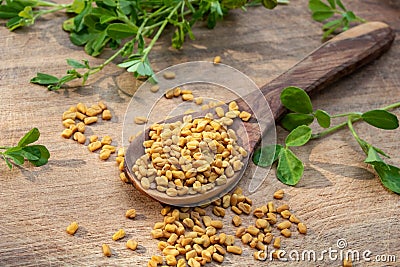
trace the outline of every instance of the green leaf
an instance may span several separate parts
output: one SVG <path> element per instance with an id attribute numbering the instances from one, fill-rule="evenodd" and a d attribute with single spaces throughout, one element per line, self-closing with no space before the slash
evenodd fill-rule
<path id="1" fill-rule="evenodd" d="M 309 127 L 305 125 L 303 125 L 296 128 L 292 131 L 289 134 L 286 138 L 285 141 L 286 146 L 290 147 L 291 146 L 301 146 L 305 144 L 310 140 L 312 132 L 312 129 Z"/>
<path id="2" fill-rule="evenodd" d="M 314 116 L 310 114 L 293 113 L 289 113 L 285 115 L 280 122 L 283 127 L 288 130 L 291 131 L 301 125 L 310 125 L 314 120 Z"/>
<path id="3" fill-rule="evenodd" d="M 400 170 L 398 167 L 391 165 L 381 163 L 377 163 L 373 165 L 373 167 L 379 176 L 382 183 L 386 188 L 398 194 L 400 194 Z"/>
<path id="4" fill-rule="evenodd" d="M 10 19 L 14 17 L 17 17 L 20 10 L 16 9 L 15 8 L 4 5 L 0 5 L 0 18 L 3 19 Z"/>
<path id="5" fill-rule="evenodd" d="M 318 110 L 315 111 L 314 115 L 316 118 L 319 125 L 324 128 L 329 128 L 331 123 L 331 119 L 330 115 L 326 111 L 318 109 Z"/>
<path id="6" fill-rule="evenodd" d="M 64 31 L 72 32 L 73 31 L 75 27 L 74 22 L 74 18 L 69 18 L 71 19 L 68 19 L 64 21 L 62 26 Z"/>
<path id="7" fill-rule="evenodd" d="M 376 127 L 379 128 L 387 130 L 391 130 L 395 129 L 399 127 L 399 123 L 397 117 L 393 114 L 385 110 L 372 110 L 362 114 L 361 117 L 364 121 L 371 125 Z"/>
<path id="8" fill-rule="evenodd" d="M 11 163 L 8 158 L 3 155 L 3 157 L 9 169 L 12 170 L 12 166 L 13 167 Z"/>
<path id="9" fill-rule="evenodd" d="M 18 144 L 19 147 L 23 147 L 38 140 L 40 135 L 40 133 L 38 129 L 37 128 L 33 128 L 21 138 Z"/>
<path id="10" fill-rule="evenodd" d="M 352 11 L 348 11 L 344 13 L 343 16 L 344 17 L 350 22 L 354 20 L 356 20 L 356 16 Z"/>
<path id="11" fill-rule="evenodd" d="M 53 85 L 58 83 L 59 81 L 60 80 L 56 77 L 48 74 L 41 73 L 37 73 L 37 76 L 31 79 L 30 82 L 33 83 L 43 85 Z"/>
<path id="12" fill-rule="evenodd" d="M 312 12 L 325 11 L 332 11 L 332 8 L 321 1 L 319 0 L 310 0 L 309 3 L 309 8 Z"/>
<path id="13" fill-rule="evenodd" d="M 308 95 L 305 91 L 300 88 L 291 86 L 284 89 L 281 94 L 280 97 L 282 103 L 285 107 L 294 112 L 300 113 L 307 114 L 311 113 L 313 110 L 311 101 Z"/>
<path id="14" fill-rule="evenodd" d="M 263 0 L 261 1 L 263 6 L 268 9 L 273 9 L 278 5 L 278 1 L 276 0 Z"/>
<path id="15" fill-rule="evenodd" d="M 291 185 L 292 186 L 297 184 L 301 178 L 303 174 L 304 168 L 303 164 L 289 148 L 285 148 L 281 150 L 279 156 L 277 170 L 277 176 L 279 180 L 283 183 L 287 185 Z"/>
<path id="16" fill-rule="evenodd" d="M 18 13 L 18 16 L 24 18 L 28 19 L 32 19 L 33 18 L 33 14 L 32 7 L 30 6 L 26 6 L 23 10 Z"/>
<path id="17" fill-rule="evenodd" d="M 11 154 L 6 154 L 6 158 L 7 157 L 13 160 L 13 161 L 16 165 L 20 165 L 24 164 L 24 157 L 19 154 L 15 153 L 9 153 Z"/>
<path id="18" fill-rule="evenodd" d="M 137 29 L 129 25 L 121 23 L 115 23 L 110 25 L 109 25 L 106 30 L 107 35 L 112 38 L 115 39 L 123 39 L 128 37 L 133 36 L 137 33 Z"/>
<path id="19" fill-rule="evenodd" d="M 336 4 L 335 0 L 328 0 L 328 2 L 333 9 L 335 9 L 336 8 Z"/>
<path id="20" fill-rule="evenodd" d="M 21 155 L 25 158 L 30 161 L 33 160 L 39 160 L 41 155 L 40 150 L 36 148 L 33 146 L 26 146 L 25 148 L 24 146 L 21 152 Z"/>
<path id="21" fill-rule="evenodd" d="M 342 0 L 336 0 L 336 4 L 344 11 L 348 11 L 347 10 L 341 1 Z"/>
<path id="22" fill-rule="evenodd" d="M 74 68 L 78 68 L 76 69 L 82 68 L 86 68 L 86 65 L 83 64 L 76 60 L 72 59 L 67 59 L 67 64 L 73 67 Z"/>
<path id="23" fill-rule="evenodd" d="M 330 18 L 334 15 L 334 12 L 332 11 L 317 11 L 312 13 L 312 18 L 316 21 L 323 21 Z"/>
<path id="24" fill-rule="evenodd" d="M 73 12 L 77 14 L 81 13 L 84 10 L 85 6 L 85 0 L 74 0 L 71 6 L 67 11 L 69 12 Z"/>
<path id="25" fill-rule="evenodd" d="M 333 20 L 326 23 L 322 26 L 322 28 L 324 31 L 330 29 L 335 26 L 340 26 L 341 22 L 341 20 L 339 19 L 335 19 L 337 20 Z"/>
<path id="26" fill-rule="evenodd" d="M 282 145 L 277 144 L 275 145 L 265 145 L 267 146 L 257 148 L 254 152 L 252 159 L 254 163 L 258 166 L 263 167 L 268 167 L 272 165 L 278 158 L 280 152 L 283 147 Z"/>
<path id="27" fill-rule="evenodd" d="M 37 150 L 40 152 L 40 156 L 38 160 L 29 160 L 34 166 L 38 167 L 46 164 L 47 163 L 49 158 L 50 158 L 50 154 L 48 150 L 45 146 L 41 145 L 31 145 L 33 146 L 28 146 L 32 149 Z"/>
<path id="28" fill-rule="evenodd" d="M 367 158 L 363 161 L 366 163 L 374 165 L 377 161 L 378 162 L 385 164 L 383 160 L 379 155 L 380 154 L 375 148 L 371 146 L 368 151 L 368 153 Z"/>

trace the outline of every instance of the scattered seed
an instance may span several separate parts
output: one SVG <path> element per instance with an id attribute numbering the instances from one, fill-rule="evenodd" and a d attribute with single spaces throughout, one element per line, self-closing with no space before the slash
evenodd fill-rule
<path id="1" fill-rule="evenodd" d="M 133 219 L 136 217 L 136 210 L 134 209 L 130 209 L 126 211 L 125 216 L 126 218 Z"/>
<path id="2" fill-rule="evenodd" d="M 299 233 L 304 234 L 308 233 L 307 232 L 307 228 L 305 224 L 303 223 L 298 223 L 298 229 Z"/>
<path id="3" fill-rule="evenodd" d="M 140 125 L 145 123 L 149 121 L 148 120 L 146 117 L 140 116 L 138 116 L 134 118 L 134 121 L 135 123 Z"/>
<path id="4" fill-rule="evenodd" d="M 159 85 L 155 85 L 151 86 L 150 91 L 154 93 L 155 93 L 159 91 L 160 87 Z"/>
<path id="5" fill-rule="evenodd" d="M 67 226 L 66 230 L 68 234 L 73 235 L 75 234 L 79 227 L 77 223 L 78 222 L 73 221 L 75 222 L 73 222 L 69 225 Z"/>
<path id="6" fill-rule="evenodd" d="M 119 229 L 112 237 L 113 240 L 116 241 L 123 238 L 124 236 L 125 238 L 125 231 L 123 229 Z"/>
<path id="7" fill-rule="evenodd" d="M 174 72 L 170 71 L 166 71 L 163 73 L 163 77 L 166 79 L 173 79 L 177 76 L 176 75 Z"/>
<path id="8" fill-rule="evenodd" d="M 127 248 L 131 249 L 132 250 L 136 250 L 138 246 L 138 242 L 132 239 L 129 239 L 126 244 Z"/>
<path id="9" fill-rule="evenodd" d="M 104 256 L 110 257 L 112 254 L 111 250 L 108 244 L 102 244 L 102 251 Z"/>
<path id="10" fill-rule="evenodd" d="M 216 64 L 220 63 L 221 61 L 221 57 L 219 56 L 215 56 L 213 60 L 213 63 Z"/>
<path id="11" fill-rule="evenodd" d="M 276 199 L 282 199 L 284 195 L 284 192 L 281 188 L 279 191 L 278 189 L 275 193 L 274 191 L 273 197 Z"/>

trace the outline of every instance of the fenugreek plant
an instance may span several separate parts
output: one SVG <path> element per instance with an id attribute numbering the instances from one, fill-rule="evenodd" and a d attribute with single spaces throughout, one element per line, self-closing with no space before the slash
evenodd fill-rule
<path id="1" fill-rule="evenodd" d="M 47 163 L 50 156 L 48 149 L 43 145 L 30 145 L 39 139 L 40 133 L 37 128 L 34 128 L 31 130 L 22 137 L 16 146 L 0 146 L 0 155 L 5 161 L 8 167 L 12 169 L 13 163 L 17 165 L 23 165 L 26 159 L 35 166 L 41 166 Z"/>
<path id="2" fill-rule="evenodd" d="M 364 162 L 372 166 L 378 175 L 383 185 L 388 189 L 396 193 L 400 194 L 400 168 L 386 163 L 383 158 L 390 158 L 385 152 L 361 138 L 352 125 L 357 121 L 363 121 L 374 127 L 386 130 L 393 130 L 399 128 L 399 122 L 395 114 L 388 111 L 389 110 L 400 107 L 400 102 L 395 103 L 380 109 L 371 110 L 366 112 L 350 112 L 342 114 L 332 115 L 325 111 L 320 109 L 314 110 L 310 98 L 304 90 L 296 87 L 287 87 L 282 92 L 280 97 L 282 103 L 290 112 L 283 117 L 281 124 L 284 128 L 290 131 L 283 145 L 278 144 L 265 146 L 256 150 L 253 156 L 254 163 L 265 168 L 277 161 L 277 178 L 286 185 L 296 185 L 303 175 L 304 167 L 303 163 L 293 152 L 291 148 L 305 145 L 309 140 L 321 138 L 342 128 L 347 127 L 352 135 L 358 143 L 365 154 L 366 158 Z M 326 129 L 314 134 L 309 126 L 315 119 L 320 127 Z M 332 119 L 345 117 L 347 120 L 344 122 L 331 127 Z"/>
<path id="3" fill-rule="evenodd" d="M 288 0 L 162 0 L 75 0 L 67 4 L 59 4 L 48 1 L 28 0 L 0 0 L 0 19 L 7 19 L 6 27 L 13 31 L 19 28 L 34 25 L 38 19 L 51 13 L 64 11 L 70 17 L 63 23 L 62 28 L 69 33 L 71 42 L 76 45 L 83 46 L 86 53 L 95 57 L 100 55 L 106 47 L 117 51 L 100 65 L 92 66 L 87 59 L 79 60 L 67 59 L 67 64 L 71 67 L 64 76 L 59 78 L 45 73 L 38 73 L 30 82 L 46 86 L 51 90 L 57 90 L 70 81 L 81 79 L 84 85 L 90 76 L 100 71 L 108 64 L 120 60 L 118 66 L 125 69 L 136 77 L 151 77 L 154 73 L 149 60 L 149 55 L 158 39 L 166 32 L 167 24 L 175 28 L 172 37 L 172 46 L 177 49 L 181 48 L 186 38 L 195 39 L 192 28 L 197 21 L 204 21 L 210 30 L 216 26 L 217 21 L 222 20 L 231 9 L 245 9 L 250 6 L 261 5 L 268 9 L 273 9 L 279 4 L 289 4 Z M 353 12 L 347 10 L 340 0 L 328 0 L 328 5 L 319 0 L 310 0 L 309 7 L 312 12 L 313 19 L 317 21 L 324 21 L 339 14 L 341 18 L 327 22 L 324 26 L 324 38 L 335 33 L 348 28 L 350 22 L 362 22 L 363 20 L 355 16 Z M 150 42 L 145 42 L 145 38 L 150 38 Z"/>

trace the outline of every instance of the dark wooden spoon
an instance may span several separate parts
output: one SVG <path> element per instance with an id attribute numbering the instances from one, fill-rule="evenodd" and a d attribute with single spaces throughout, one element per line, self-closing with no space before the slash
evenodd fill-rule
<path id="1" fill-rule="evenodd" d="M 337 36 L 323 44 L 287 71 L 260 89 L 265 98 L 260 100 L 259 94 L 249 94 L 236 100 L 241 110 L 246 110 L 252 114 L 255 107 L 258 114 L 272 114 L 273 118 L 253 118 L 248 122 L 243 123 L 245 129 L 237 130 L 240 136 L 245 130 L 248 140 L 245 146 L 248 151 L 252 151 L 259 142 L 263 134 L 258 126 L 278 119 L 284 114 L 285 110 L 280 101 L 280 93 L 285 87 L 292 86 L 300 87 L 310 94 L 323 88 L 335 81 L 351 73 L 360 67 L 377 58 L 389 48 L 395 37 L 394 33 L 388 25 L 380 22 L 369 22 L 353 28 Z M 145 135 L 141 135 L 129 144 L 125 157 L 125 171 L 129 179 L 138 190 L 163 203 L 178 206 L 196 206 L 214 200 L 233 189 L 241 178 L 243 171 L 230 178 L 225 185 L 217 186 L 203 194 L 188 195 L 171 197 L 162 192 L 150 189 L 146 190 L 142 187 L 139 180 L 135 178 L 131 169 L 136 160 L 145 153 L 142 145 Z M 167 120 L 172 121 L 180 120 L 182 116 L 178 116 Z M 269 102 L 269 108 L 265 103 L 265 99 Z M 251 103 L 252 109 L 245 103 Z"/>

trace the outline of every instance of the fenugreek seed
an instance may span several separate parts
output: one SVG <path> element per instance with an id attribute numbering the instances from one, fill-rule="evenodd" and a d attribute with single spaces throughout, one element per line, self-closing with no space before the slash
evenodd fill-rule
<path id="1" fill-rule="evenodd" d="M 262 209 L 261 208 L 257 208 L 253 211 L 253 215 L 258 218 L 260 218 L 264 217 L 265 214 L 264 213 Z"/>
<path id="2" fill-rule="evenodd" d="M 276 210 L 275 206 L 273 202 L 268 202 L 267 205 L 269 213 L 273 213 L 277 211 Z"/>
<path id="3" fill-rule="evenodd" d="M 188 265 L 191 267 L 200 267 L 201 265 L 194 257 L 192 259 L 191 257 L 188 261 Z"/>
<path id="4" fill-rule="evenodd" d="M 103 149 L 100 151 L 99 158 L 103 160 L 107 160 L 110 156 L 111 155 L 111 151 L 109 150 L 105 150 Z"/>
<path id="5" fill-rule="evenodd" d="M 289 222 L 290 221 L 293 223 L 300 223 L 300 220 L 293 214 L 291 214 L 289 218 Z"/>
<path id="6" fill-rule="evenodd" d="M 87 125 L 92 124 L 96 122 L 97 122 L 98 118 L 96 117 L 92 117 L 92 116 L 90 117 L 86 117 L 84 120 L 84 124 Z"/>
<path id="7" fill-rule="evenodd" d="M 164 95 L 167 99 L 172 99 L 174 96 L 174 89 L 170 89 L 166 91 Z"/>
<path id="8" fill-rule="evenodd" d="M 151 234 L 152 238 L 156 239 L 164 237 L 163 236 L 163 230 L 161 229 L 155 229 L 151 231 Z"/>
<path id="9" fill-rule="evenodd" d="M 242 254 L 242 250 L 241 247 L 237 246 L 227 246 L 227 251 L 234 254 L 240 255 Z"/>
<path id="10" fill-rule="evenodd" d="M 104 150 L 108 150 L 112 153 L 115 153 L 116 151 L 116 147 L 114 146 L 105 144 L 105 145 L 103 144 L 102 149 Z M 103 140 L 101 141 L 103 142 Z"/>
<path id="11" fill-rule="evenodd" d="M 287 238 L 291 236 L 291 231 L 290 230 L 286 228 L 286 229 L 281 230 L 281 234 L 286 237 L 287 237 Z"/>
<path id="12" fill-rule="evenodd" d="M 170 255 L 177 256 L 179 255 L 179 251 L 173 246 L 172 245 L 168 245 L 168 246 L 164 248 L 162 252 L 163 252 L 164 255 Z"/>
<path id="13" fill-rule="evenodd" d="M 258 235 L 258 234 L 260 231 L 261 230 L 256 227 L 252 225 L 250 225 L 246 230 L 246 232 L 254 236 Z"/>
<path id="14" fill-rule="evenodd" d="M 66 231 L 68 234 L 73 235 L 75 234 L 78 229 L 79 226 L 78 226 L 77 222 L 73 221 L 75 222 L 73 222 L 69 225 L 67 226 Z"/>
<path id="15" fill-rule="evenodd" d="M 185 218 L 182 222 L 185 227 L 189 228 L 193 228 L 194 224 L 193 220 L 190 218 Z"/>
<path id="16" fill-rule="evenodd" d="M 250 120 L 251 116 L 251 114 L 249 112 L 243 111 L 239 114 L 239 118 L 246 122 Z"/>
<path id="17" fill-rule="evenodd" d="M 177 87 L 173 89 L 173 93 L 174 97 L 178 97 L 181 93 L 181 89 L 178 87 Z"/>
<path id="18" fill-rule="evenodd" d="M 69 129 L 64 129 L 61 135 L 63 138 L 67 138 L 67 139 L 71 137 L 73 133 L 73 131 Z"/>
<path id="19" fill-rule="evenodd" d="M 177 196 L 178 195 L 178 191 L 174 188 L 169 188 L 165 191 L 168 196 L 173 197 Z"/>
<path id="20" fill-rule="evenodd" d="M 76 118 L 76 112 L 72 111 L 65 111 L 62 116 L 62 120 L 70 119 L 75 120 Z"/>
<path id="21" fill-rule="evenodd" d="M 280 189 L 281 190 L 276 190 L 278 191 L 274 192 L 273 197 L 276 199 L 282 199 L 284 195 L 284 190 Z"/>
<path id="22" fill-rule="evenodd" d="M 239 108 L 236 102 L 235 101 L 231 101 L 233 102 L 230 102 L 228 106 L 230 111 L 235 110 L 239 110 Z"/>
<path id="23" fill-rule="evenodd" d="M 112 117 L 111 111 L 107 109 L 105 110 L 103 110 L 102 115 L 102 119 L 105 120 L 110 120 Z"/>
<path id="24" fill-rule="evenodd" d="M 202 246 L 199 245 L 199 244 L 195 244 L 192 246 L 195 251 L 196 251 L 197 255 L 201 255 L 202 250 L 203 250 Z"/>
<path id="25" fill-rule="evenodd" d="M 80 112 L 76 112 L 76 118 L 82 121 L 84 121 L 84 120 L 87 116 L 84 114 Z"/>
<path id="26" fill-rule="evenodd" d="M 143 177 L 141 180 L 141 186 L 146 190 L 148 190 L 150 187 L 150 182 L 148 178 L 147 177 Z"/>
<path id="27" fill-rule="evenodd" d="M 241 236 L 241 240 L 243 244 L 247 244 L 252 241 L 253 238 L 251 234 L 247 233 L 245 233 L 245 234 Z"/>
<path id="28" fill-rule="evenodd" d="M 303 223 L 298 223 L 298 229 L 299 233 L 304 234 L 308 233 L 307 232 L 307 228 L 305 224 Z"/>
<path id="29" fill-rule="evenodd" d="M 219 263 L 222 263 L 224 259 L 224 256 L 217 253 L 213 253 L 212 257 L 213 259 L 214 260 Z"/>
<path id="30" fill-rule="evenodd" d="M 125 183 L 129 183 L 130 182 L 126 176 L 124 172 L 121 172 L 119 176 L 122 182 L 123 181 Z"/>
<path id="31" fill-rule="evenodd" d="M 280 223 L 277 225 L 277 228 L 280 230 L 286 229 L 291 227 L 291 222 L 289 221 L 284 221 Z"/>
<path id="32" fill-rule="evenodd" d="M 184 258 L 180 258 L 178 261 L 176 266 L 179 267 L 186 267 L 186 265 L 187 267 L 186 262 Z"/>
<path id="33" fill-rule="evenodd" d="M 275 214 L 273 213 L 267 213 L 267 217 L 266 220 L 271 224 L 275 224 L 277 222 L 277 218 Z"/>
<path id="34" fill-rule="evenodd" d="M 193 227 L 193 231 L 201 234 L 205 234 L 205 229 L 204 229 L 201 227 L 197 225 L 196 225 Z"/>
<path id="35" fill-rule="evenodd" d="M 208 226 L 206 229 L 206 235 L 211 236 L 215 235 L 216 233 L 216 228 L 212 226 Z"/>
<path id="36" fill-rule="evenodd" d="M 96 141 L 94 142 L 89 144 L 88 146 L 88 150 L 91 152 L 93 152 L 101 148 L 102 146 L 100 141 Z"/>
<path id="37" fill-rule="evenodd" d="M 264 251 L 265 250 L 265 246 L 259 239 L 256 243 L 256 246 L 255 246 L 257 249 L 258 250 Z"/>
<path id="38" fill-rule="evenodd" d="M 231 205 L 230 204 L 231 197 L 228 193 L 227 195 L 224 195 L 222 199 L 222 207 L 226 209 L 227 208 Z"/>
<path id="39" fill-rule="evenodd" d="M 92 143 L 98 141 L 98 136 L 97 135 L 93 135 L 89 137 L 89 142 Z M 101 145 L 101 142 L 100 143 Z"/>
<path id="40" fill-rule="evenodd" d="M 353 260 L 349 259 L 345 258 L 344 260 L 343 258 L 343 267 L 352 267 L 353 266 L 352 261 Z"/>
<path id="41" fill-rule="evenodd" d="M 192 101 L 194 98 L 193 94 L 182 94 L 182 100 L 187 101 Z"/>
<path id="42" fill-rule="evenodd" d="M 251 210 L 251 206 L 247 203 L 245 203 L 241 202 L 237 204 L 238 208 L 246 214 L 250 214 Z"/>
<path id="43" fill-rule="evenodd" d="M 197 252 L 195 250 L 191 250 L 187 252 L 186 252 L 185 256 L 186 260 L 188 260 L 197 256 Z"/>
<path id="44" fill-rule="evenodd" d="M 131 239 L 127 241 L 126 246 L 128 248 L 132 250 L 136 250 L 138 246 L 138 242 L 132 239 Z"/>
<path id="45" fill-rule="evenodd" d="M 231 119 L 233 119 L 237 117 L 237 114 L 233 111 L 232 110 L 227 112 L 226 111 L 225 116 Z"/>
<path id="46" fill-rule="evenodd" d="M 289 208 L 288 204 L 284 204 L 282 205 L 277 208 L 276 207 L 276 212 L 280 213 L 285 210 L 289 210 Z"/>
<path id="47" fill-rule="evenodd" d="M 214 247 L 216 250 L 216 252 L 222 255 L 225 255 L 226 253 L 226 252 L 225 248 L 218 244 L 215 244 Z"/>
<path id="48" fill-rule="evenodd" d="M 86 112 L 86 115 L 90 117 L 94 117 L 98 115 L 100 112 L 101 114 L 101 108 L 100 110 L 96 108 L 90 107 L 89 107 Z"/>
<path id="49" fill-rule="evenodd" d="M 215 56 L 213 60 L 214 65 L 215 64 L 217 64 L 221 63 L 221 57 L 219 56 Z"/>
<path id="50" fill-rule="evenodd" d="M 225 113 L 224 109 L 221 107 L 217 107 L 216 106 L 215 111 L 219 118 L 220 116 L 220 118 L 224 117 Z"/>
<path id="51" fill-rule="evenodd" d="M 240 216 L 236 215 L 232 218 L 232 223 L 237 227 L 241 225 L 242 224 L 242 220 Z"/>
<path id="52" fill-rule="evenodd" d="M 177 260 L 175 256 L 173 255 L 166 255 L 166 257 L 165 257 L 167 265 L 172 266 L 176 266 L 177 264 Z"/>
<path id="53" fill-rule="evenodd" d="M 263 242 L 267 244 L 270 244 L 273 238 L 273 235 L 270 233 L 266 233 L 265 238 L 264 236 Z"/>
<path id="54" fill-rule="evenodd" d="M 238 198 L 237 194 L 234 193 L 231 195 L 230 204 L 232 207 L 237 205 L 237 196 Z"/>
<path id="55" fill-rule="evenodd" d="M 257 251 L 253 253 L 253 255 L 254 259 L 258 260 L 262 261 L 260 260 L 265 260 L 266 258 L 265 252 L 263 251 Z"/>
<path id="56" fill-rule="evenodd" d="M 242 214 L 242 210 L 240 209 L 236 206 L 232 206 L 231 209 L 232 211 L 239 215 Z"/>
<path id="57" fill-rule="evenodd" d="M 158 242 L 157 246 L 160 251 L 164 251 L 162 250 L 164 249 L 168 246 L 170 245 L 165 241 L 161 241 L 159 242 Z"/>
<path id="58" fill-rule="evenodd" d="M 162 256 L 158 255 L 153 255 L 151 258 L 151 260 L 157 263 L 157 264 L 161 264 L 163 263 L 163 259 Z"/>
<path id="59" fill-rule="evenodd" d="M 134 209 L 130 209 L 126 211 L 125 216 L 126 218 L 133 219 L 136 217 L 136 210 Z"/>
<path id="60" fill-rule="evenodd" d="M 109 245 L 105 244 L 102 244 L 102 251 L 104 256 L 109 257 L 112 255 L 111 249 L 110 249 Z"/>
<path id="61" fill-rule="evenodd" d="M 76 107 L 77 107 L 77 111 L 82 112 L 80 113 L 86 114 L 87 108 L 87 106 L 86 105 L 82 103 L 78 103 Z"/>
<path id="62" fill-rule="evenodd" d="M 214 206 L 212 213 L 213 211 L 213 214 L 220 217 L 224 217 L 225 215 L 225 209 L 221 207 L 217 206 L 215 208 Z"/>
<path id="63" fill-rule="evenodd" d="M 284 219 L 287 219 L 291 216 L 291 212 L 289 210 L 285 210 L 280 213 L 281 215 Z"/>
<path id="64" fill-rule="evenodd" d="M 150 87 L 150 91 L 154 93 L 158 92 L 160 88 L 160 86 L 158 85 L 154 85 Z"/>
<path id="65" fill-rule="evenodd" d="M 75 121 L 71 119 L 66 119 L 65 121 L 64 119 L 62 123 L 65 128 L 70 128 L 71 125 L 75 125 Z"/>
<path id="66" fill-rule="evenodd" d="M 134 123 L 141 125 L 142 124 L 146 123 L 148 120 L 146 117 L 140 116 L 138 116 L 134 118 Z"/>
<path id="67" fill-rule="evenodd" d="M 220 233 L 219 236 L 219 244 L 223 245 L 225 243 L 226 239 L 226 234 L 224 233 Z"/>
<path id="68" fill-rule="evenodd" d="M 281 245 L 281 238 L 279 237 L 275 237 L 273 244 L 273 247 L 279 249 Z"/>
<path id="69" fill-rule="evenodd" d="M 165 207 L 161 209 L 161 215 L 165 216 L 166 215 L 170 212 L 171 208 L 171 206 L 165 206 Z"/>
<path id="70" fill-rule="evenodd" d="M 269 222 L 265 219 L 257 219 L 255 223 L 255 226 L 260 229 L 262 229 L 266 228 L 269 224 Z"/>
<path id="71" fill-rule="evenodd" d="M 211 217 L 207 216 L 203 216 L 202 218 L 203 224 L 207 227 L 211 225 L 211 221 L 212 221 Z"/>
<path id="72" fill-rule="evenodd" d="M 170 71 L 166 71 L 163 73 L 163 77 L 166 79 L 173 79 L 177 76 L 176 75 L 174 72 Z"/>
<path id="73" fill-rule="evenodd" d="M 84 123 L 83 122 L 79 122 L 76 126 L 77 126 L 77 130 L 82 133 L 86 132 L 85 131 L 85 127 L 86 128 Z"/>
<path id="74" fill-rule="evenodd" d="M 223 228 L 223 222 L 219 220 L 213 220 L 210 222 L 210 226 L 215 227 L 213 228 L 219 229 Z"/>
<path id="75" fill-rule="evenodd" d="M 125 238 L 125 231 L 123 229 L 119 229 L 112 237 L 113 240 L 116 241 L 123 238 L 124 236 Z"/>

